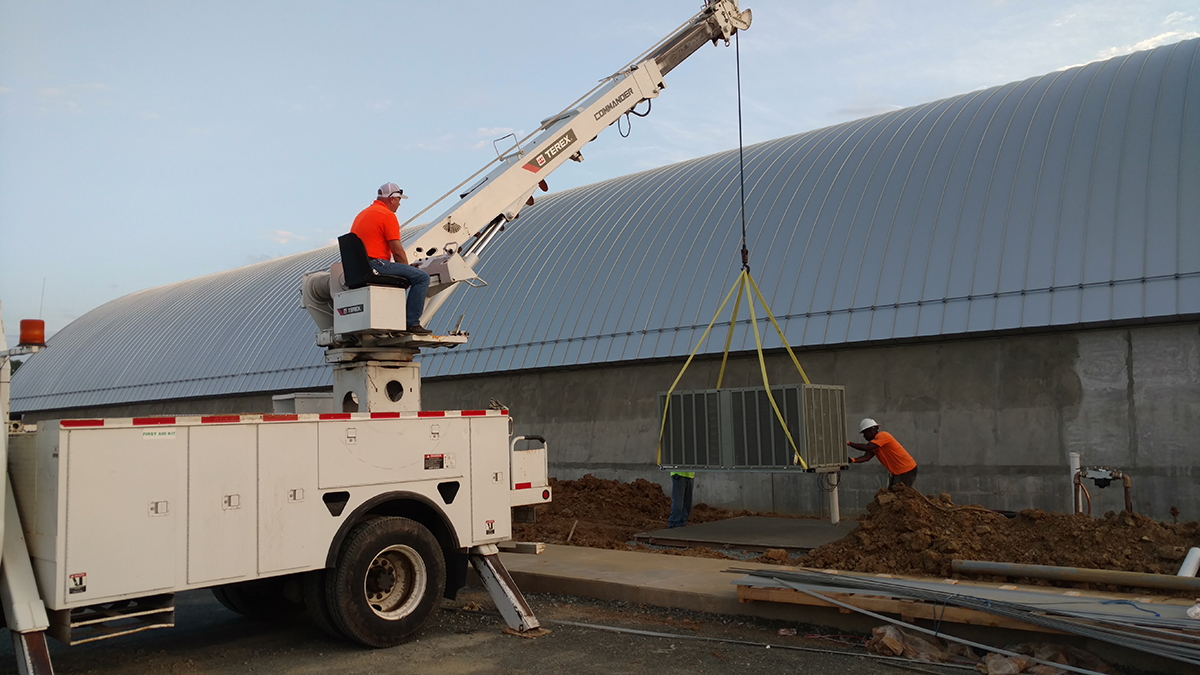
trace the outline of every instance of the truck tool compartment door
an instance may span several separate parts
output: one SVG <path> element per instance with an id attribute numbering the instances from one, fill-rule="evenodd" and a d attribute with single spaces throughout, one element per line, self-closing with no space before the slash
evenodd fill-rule
<path id="1" fill-rule="evenodd" d="M 258 427 L 259 449 L 259 573 L 268 573 L 294 569 L 323 567 L 329 544 L 342 520 L 331 516 L 324 506 L 317 485 L 317 422 L 263 424 Z"/>
<path id="2" fill-rule="evenodd" d="M 246 577 L 256 573 L 257 439 L 256 426 L 248 424 L 191 426 L 188 453 L 188 583 L 192 584 Z"/>
<path id="3" fill-rule="evenodd" d="M 185 506 L 178 486 L 187 445 L 187 427 L 155 426 L 126 428 L 78 429 L 65 434 L 66 474 L 66 537 L 63 599 L 70 604 L 92 604 L 112 597 L 141 594 L 175 586 L 177 531 Z"/>

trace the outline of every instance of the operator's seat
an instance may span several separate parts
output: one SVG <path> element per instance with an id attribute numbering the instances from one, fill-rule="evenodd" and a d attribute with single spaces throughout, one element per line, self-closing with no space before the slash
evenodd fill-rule
<path id="1" fill-rule="evenodd" d="M 381 273 L 370 266 L 365 247 L 360 238 L 355 233 L 348 233 L 338 237 L 339 246 L 342 262 L 345 286 L 349 289 L 356 289 L 368 285 L 389 286 L 403 288 L 408 288 L 410 284 L 405 278 Z"/>

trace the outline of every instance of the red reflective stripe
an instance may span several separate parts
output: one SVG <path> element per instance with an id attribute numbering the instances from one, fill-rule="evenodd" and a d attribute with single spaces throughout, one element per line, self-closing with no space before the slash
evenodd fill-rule
<path id="1" fill-rule="evenodd" d="M 135 426 L 156 425 L 172 425 L 176 424 L 176 417 L 149 417 L 147 418 L 133 418 L 131 423 Z"/>
<path id="2" fill-rule="evenodd" d="M 239 415 L 218 415 L 216 416 L 201 416 L 201 424 L 212 424 L 235 423 L 242 421 Z"/>
<path id="3" fill-rule="evenodd" d="M 330 414 L 320 414 L 319 419 L 322 420 L 351 420 L 351 413 L 334 413 Z"/>
<path id="4" fill-rule="evenodd" d="M 523 483 L 519 483 L 515 485 L 515 489 L 519 490 L 532 488 L 531 482 L 525 482 Z"/>
<path id="5" fill-rule="evenodd" d="M 445 411 L 418 411 L 418 417 L 445 417 L 446 414 Z"/>
<path id="6" fill-rule="evenodd" d="M 484 410 L 474 410 L 472 411 L 462 411 L 461 414 L 463 416 L 485 416 L 488 412 Z"/>
<path id="7" fill-rule="evenodd" d="M 380 412 L 378 413 L 370 413 L 371 419 L 396 419 L 400 417 L 400 413 L 396 412 Z"/>
<path id="8" fill-rule="evenodd" d="M 104 426 L 104 419 L 81 419 L 79 420 L 64 420 L 60 422 L 60 426 L 69 428 L 78 427 L 100 427 Z"/>
<path id="9" fill-rule="evenodd" d="M 294 421 L 298 420 L 298 414 L 263 414 L 263 421 Z"/>

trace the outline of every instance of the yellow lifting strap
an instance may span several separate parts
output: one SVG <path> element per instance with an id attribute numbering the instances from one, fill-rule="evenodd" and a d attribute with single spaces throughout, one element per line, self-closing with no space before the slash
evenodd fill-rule
<path id="1" fill-rule="evenodd" d="M 736 292 L 737 296 L 723 353 L 717 388 L 721 387 L 732 339 L 732 334 L 737 321 L 743 292 L 745 294 L 750 314 L 764 387 L 773 409 L 793 449 L 796 463 L 807 469 L 807 465 L 801 456 L 784 418 L 771 392 L 766 369 L 761 339 L 758 328 L 753 299 L 750 292 L 752 288 L 791 359 L 806 384 L 811 384 L 757 285 L 747 269 L 742 269 L 733 286 L 725 297 L 668 391 L 665 402 L 658 446 L 657 463 L 662 466 L 662 443 L 671 395 L 702 344 L 706 341 L 708 335 L 730 298 Z"/>

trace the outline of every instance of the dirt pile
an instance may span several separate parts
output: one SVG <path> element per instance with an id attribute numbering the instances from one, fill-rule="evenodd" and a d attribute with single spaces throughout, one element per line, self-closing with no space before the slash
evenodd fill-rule
<path id="1" fill-rule="evenodd" d="M 514 540 L 531 541 L 620 550 L 639 547 L 626 545 L 634 534 L 666 528 L 672 500 L 658 484 L 640 478 L 630 483 L 597 478 L 589 474 L 577 480 L 551 480 L 553 498 L 552 503 L 536 506 L 536 523 L 514 523 Z M 703 504 L 694 504 L 688 524 L 717 521 L 752 514 L 746 511 L 735 511 L 713 508 Z M 705 555 L 702 551 L 691 555 Z"/>
<path id="2" fill-rule="evenodd" d="M 948 493 L 933 497 L 901 485 L 892 491 L 880 490 L 855 529 L 841 539 L 794 559 L 781 550 L 768 550 L 756 562 L 867 572 L 952 577 L 951 560 L 961 559 L 1175 574 L 1189 547 L 1200 546 L 1200 523 L 1167 524 L 1138 514 L 1109 513 L 1099 519 L 1080 514 L 1051 514 L 1038 509 L 1024 510 L 1013 519 L 978 505 L 955 505 Z M 567 482 L 551 479 L 553 502 L 536 507 L 536 523 L 514 523 L 514 539 L 618 550 L 648 550 L 643 546 L 629 544 L 635 534 L 665 528 L 671 500 L 658 484 L 642 479 L 629 483 L 589 476 Z M 775 515 L 719 509 L 696 503 L 688 523 L 694 524 L 750 515 Z M 709 548 L 654 550 L 663 554 L 718 558 L 731 557 Z"/>
<path id="3" fill-rule="evenodd" d="M 853 533 L 790 562 L 805 566 L 877 573 L 919 574 L 952 577 L 951 560 L 959 559 L 1091 568 L 1165 574 L 1175 574 L 1189 547 L 1200 546 L 1200 525 L 1194 522 L 1182 524 L 1163 523 L 1137 514 L 1111 512 L 1096 520 L 1084 514 L 1053 514 L 1037 509 L 1024 510 L 1013 519 L 976 505 L 956 506 L 948 494 L 930 498 L 911 488 L 903 487 L 878 493 Z"/>

